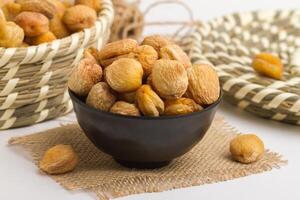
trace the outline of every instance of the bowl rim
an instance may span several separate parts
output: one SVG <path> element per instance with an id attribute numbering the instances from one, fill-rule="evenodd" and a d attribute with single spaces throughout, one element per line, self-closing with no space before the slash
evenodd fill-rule
<path id="1" fill-rule="evenodd" d="M 68 88 L 68 91 L 72 101 L 74 101 L 86 110 L 88 110 L 94 113 L 100 113 L 105 115 L 123 119 L 127 119 L 146 120 L 159 120 L 176 119 L 187 118 L 202 114 L 207 112 L 213 109 L 219 105 L 222 101 L 223 97 L 223 93 L 221 89 L 220 92 L 219 99 L 212 104 L 203 109 L 203 110 L 188 114 L 172 116 L 161 116 L 157 117 L 145 116 L 129 116 L 117 114 L 109 112 L 102 111 L 89 106 L 77 97 L 77 95 L 72 91 Z"/>

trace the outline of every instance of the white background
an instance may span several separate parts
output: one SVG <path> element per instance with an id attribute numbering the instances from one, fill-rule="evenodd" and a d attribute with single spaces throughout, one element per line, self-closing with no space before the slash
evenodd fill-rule
<path id="1" fill-rule="evenodd" d="M 267 147 L 282 154 L 284 158 L 289 160 L 289 164 L 285 167 L 261 174 L 220 183 L 159 193 L 138 195 L 122 198 L 124 200 L 163 200 L 167 199 L 178 200 L 186 199 L 193 200 L 203 199 L 208 200 L 233 199 L 245 200 L 262 199 L 266 199 L 279 200 L 283 199 L 296 200 L 300 199 L 300 127 L 278 123 L 258 118 L 235 108 L 228 104 L 224 103 L 218 113 L 224 115 L 227 120 L 241 131 L 245 133 L 254 133 L 260 136 L 264 141 Z M 93 195 L 82 192 L 70 192 L 65 190 L 48 177 L 40 174 L 37 169 L 30 160 L 29 155 L 19 148 L 15 147 L 8 147 L 7 142 L 10 137 L 29 134 L 59 125 L 60 121 L 74 119 L 74 115 L 70 115 L 59 120 L 48 122 L 25 128 L 0 132 L 0 199 L 3 200 L 71 200 L 91 200 L 96 198 Z M 204 1 L 192 0 L 184 0 L 193 10 L 196 17 L 202 20 L 206 20 L 232 12 L 260 9 L 283 8 L 296 8 L 300 6 L 299 0 L 208 0 Z M 152 21 L 157 20 L 183 20 L 188 19 L 188 16 L 182 8 L 170 6 L 162 6 L 161 8 L 153 10 L 147 19 Z M 160 29 L 148 28 L 146 33 L 159 31 L 164 33 L 171 30 L 167 29 Z M 142 1 L 142 9 L 154 1 L 146 0 Z"/>

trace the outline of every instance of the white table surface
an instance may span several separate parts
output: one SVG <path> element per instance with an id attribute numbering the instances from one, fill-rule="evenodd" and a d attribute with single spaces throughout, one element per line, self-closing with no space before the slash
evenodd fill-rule
<path id="1" fill-rule="evenodd" d="M 260 136 L 264 141 L 268 148 L 281 153 L 285 159 L 289 159 L 289 164 L 281 169 L 274 169 L 273 171 L 225 182 L 159 193 L 138 195 L 122 198 L 128 200 L 163 200 L 167 199 L 178 200 L 186 199 L 193 200 L 203 199 L 208 200 L 233 199 L 245 200 L 262 199 L 266 199 L 279 200 L 283 199 L 296 200 L 300 199 L 300 127 L 270 121 L 259 118 L 238 109 L 224 102 L 219 112 L 234 126 L 244 133 L 254 133 Z M 10 137 L 16 136 L 20 136 L 58 126 L 62 122 L 75 120 L 74 115 L 70 114 L 69 116 L 29 127 L 5 131 L 0 131 L 0 199 L 3 200 L 71 200 L 91 200 L 96 198 L 93 195 L 82 192 L 70 192 L 65 190 L 48 177 L 40 174 L 26 153 L 18 147 L 10 147 L 6 144 Z M 197 18 L 205 20 L 235 11 L 244 11 L 258 9 L 283 8 L 295 8 L 300 6 L 299 0 L 212 0 L 205 1 L 190 0 L 184 1 L 191 6 Z M 173 19 L 182 20 L 187 19 L 187 16 L 181 8 L 163 6 L 163 7 L 156 9 L 147 17 L 148 20 Z M 148 28 L 146 33 L 158 31 L 169 31 L 165 29 L 157 30 Z M 144 0 L 142 6 L 144 8 L 153 1 L 148 0 Z"/>

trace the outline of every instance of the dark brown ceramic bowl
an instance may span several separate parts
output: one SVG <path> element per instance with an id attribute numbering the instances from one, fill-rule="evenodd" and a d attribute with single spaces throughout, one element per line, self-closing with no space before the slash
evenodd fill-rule
<path id="1" fill-rule="evenodd" d="M 221 96 L 218 101 L 201 111 L 187 115 L 177 116 L 149 117 L 138 117 L 124 116 L 100 111 L 90 107 L 85 104 L 84 100 L 75 95 L 73 92 L 69 91 L 74 107 L 78 122 L 88 138 L 102 151 L 112 156 L 116 161 L 125 166 L 136 168 L 155 168 L 164 166 L 174 159 L 186 153 L 201 140 L 210 126 L 214 118 L 217 108 L 221 101 Z"/>

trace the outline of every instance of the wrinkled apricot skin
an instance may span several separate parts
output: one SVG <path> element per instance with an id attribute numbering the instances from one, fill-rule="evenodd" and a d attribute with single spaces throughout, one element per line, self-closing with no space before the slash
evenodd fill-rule
<path id="1" fill-rule="evenodd" d="M 220 96 L 220 85 L 218 75 L 215 69 L 210 65 L 204 64 L 198 63 L 200 64 L 195 64 L 189 68 L 187 70 L 189 83 L 187 92 L 185 94 L 186 97 L 192 98 L 195 102 L 204 107 L 212 104 L 218 100 Z"/>
<path id="2" fill-rule="evenodd" d="M 93 61 L 99 65 L 98 59 L 97 58 L 97 54 L 98 52 L 96 48 L 92 47 L 89 48 L 84 50 L 83 57 L 85 58 L 95 60 Z"/>
<path id="3" fill-rule="evenodd" d="M 102 67 L 105 68 L 112 64 L 114 62 L 122 58 L 133 58 L 135 57 L 131 54 L 126 54 L 122 55 L 115 57 L 107 59 L 101 60 L 103 59 L 99 59 L 99 61 Z"/>
<path id="4" fill-rule="evenodd" d="M 144 115 L 144 116 L 148 116 L 157 117 L 163 114 L 164 112 L 164 103 L 160 97 L 155 93 L 149 85 L 142 85 L 137 91 L 136 95 L 136 99 L 139 109 Z"/>
<path id="5" fill-rule="evenodd" d="M 7 21 L 14 21 L 15 17 L 19 14 L 21 13 L 21 5 L 16 3 L 9 3 L 7 4 L 1 8 L 5 16 Z"/>
<path id="6" fill-rule="evenodd" d="M 46 17 L 42 14 L 34 12 L 22 12 L 16 17 L 15 21 L 24 31 L 25 35 L 29 37 L 33 37 L 41 35 L 49 31 L 49 21 L 47 17 Z"/>
<path id="7" fill-rule="evenodd" d="M 204 109 L 193 100 L 188 98 L 179 98 L 181 99 L 170 100 L 166 100 L 165 103 L 165 115 L 183 115 L 191 113 Z"/>
<path id="8" fill-rule="evenodd" d="M 134 58 L 134 55 L 133 57 L 132 53 L 138 46 L 138 44 L 136 40 L 130 39 L 125 39 L 121 40 L 106 44 L 98 54 L 97 57 L 101 65 L 101 66 L 105 68 L 113 63 L 113 62 L 118 60 L 122 58 Z"/>
<path id="9" fill-rule="evenodd" d="M 254 69 L 254 70 L 263 75 L 271 78 L 281 80 L 283 77 L 284 68 L 282 63 L 279 57 L 273 55 L 268 53 L 260 53 L 253 59 L 252 66 Z"/>
<path id="10" fill-rule="evenodd" d="M 133 59 L 125 58 L 121 58 L 109 66 L 105 68 L 104 73 L 105 75 L 105 79 L 111 88 L 116 91 L 120 93 L 126 93 L 136 91 L 142 84 L 143 73 L 143 69 L 140 63 Z"/>
<path id="11" fill-rule="evenodd" d="M 147 45 L 143 45 L 136 48 L 133 54 L 134 59 L 135 58 L 141 63 L 144 70 L 144 75 L 148 76 L 152 71 L 152 67 L 154 64 L 157 59 L 158 61 L 158 55 L 156 51 L 152 46 Z"/>
<path id="12" fill-rule="evenodd" d="M 142 45 L 148 45 L 153 47 L 157 52 L 158 53 L 159 53 L 161 48 L 171 44 L 174 44 L 173 41 L 172 41 L 167 38 L 163 37 L 159 35 L 150 35 L 152 36 L 145 37 L 142 43 Z"/>
<path id="13" fill-rule="evenodd" d="M 22 46 L 24 37 L 24 33 L 23 29 L 13 22 L 8 22 L 6 21 L 3 13 L 0 8 L 0 47 L 6 47 L 4 48 L 14 47 L 18 47 Z"/>
<path id="14" fill-rule="evenodd" d="M 178 61 L 172 60 L 160 59 L 155 62 L 152 69 L 151 79 L 151 83 L 153 88 L 157 93 L 159 96 L 165 99 L 177 99 L 183 96 L 186 91 L 188 87 L 188 76 L 183 64 L 182 64 Z"/>
<path id="15" fill-rule="evenodd" d="M 138 43 L 136 40 L 130 39 L 125 39 L 121 40 L 106 44 L 98 54 L 99 59 L 102 60 L 111 59 L 120 56 L 128 54 L 132 52 L 138 47 Z"/>
<path id="16" fill-rule="evenodd" d="M 164 59 L 176 60 L 182 63 L 186 69 L 190 67 L 192 65 L 190 59 L 186 53 L 177 45 L 176 44 L 172 44 L 161 48 L 160 51 L 160 57 Z"/>
<path id="17" fill-rule="evenodd" d="M 139 110 L 136 106 L 135 104 L 131 104 L 127 102 L 122 101 L 118 101 L 111 107 L 110 112 L 116 114 L 128 116 L 140 116 L 140 114 Z"/>
<path id="18" fill-rule="evenodd" d="M 18 47 L 22 46 L 24 37 L 24 33 L 22 29 L 17 25 L 13 22 L 7 22 L 6 26 L 8 31 L 3 37 L 1 33 L 0 34 L 0 46 L 3 47 L 7 48 L 12 47 Z"/>
<path id="19" fill-rule="evenodd" d="M 50 31 L 58 38 L 60 39 L 66 37 L 70 35 L 70 33 L 66 26 L 62 21 L 62 20 L 59 16 L 55 16 L 50 20 L 49 25 Z"/>
<path id="20" fill-rule="evenodd" d="M 54 16 L 53 17 L 57 16 L 61 18 L 62 18 L 66 9 L 66 7 L 62 1 L 60 0 L 50 0 L 51 3 L 55 6 L 56 12 Z"/>
<path id="21" fill-rule="evenodd" d="M 40 13 L 44 15 L 48 18 L 50 19 L 54 17 L 54 16 L 57 11 L 55 5 L 51 0 L 16 0 L 16 3 L 19 3 L 21 6 L 23 11 L 35 12 Z"/>
<path id="22" fill-rule="evenodd" d="M 86 100 L 86 104 L 96 109 L 108 112 L 110 109 L 114 104 L 116 100 L 116 98 L 112 91 L 109 87 L 107 83 L 103 82 L 98 82 L 100 83 L 95 84 L 90 91 Z"/>
<path id="23" fill-rule="evenodd" d="M 97 14 L 96 11 L 91 8 L 87 6 L 81 5 L 76 5 L 72 7 L 71 7 L 66 10 L 62 19 L 63 19 L 63 21 L 71 32 L 75 32 L 82 31 L 83 29 L 92 27 L 95 23 L 97 18 Z"/>
<path id="24" fill-rule="evenodd" d="M 262 156 L 265 150 L 264 149 L 264 144 L 262 140 L 258 137 L 256 135 L 250 134 L 246 134 L 244 135 L 240 135 L 234 138 L 230 143 L 230 151 L 234 160 L 246 164 L 252 163 L 258 161 Z"/>
<path id="25" fill-rule="evenodd" d="M 49 174 L 63 174 L 71 171 L 75 168 L 78 163 L 79 160 L 77 155 L 73 149 L 70 145 L 57 145 L 47 150 L 44 155 L 39 164 L 40 169 Z"/>
<path id="26" fill-rule="evenodd" d="M 102 68 L 96 63 L 94 59 L 86 58 L 84 58 L 84 59 L 80 61 L 78 65 L 74 68 L 69 78 L 68 82 L 68 86 L 71 91 L 80 96 L 87 96 L 94 85 L 102 80 Z"/>

